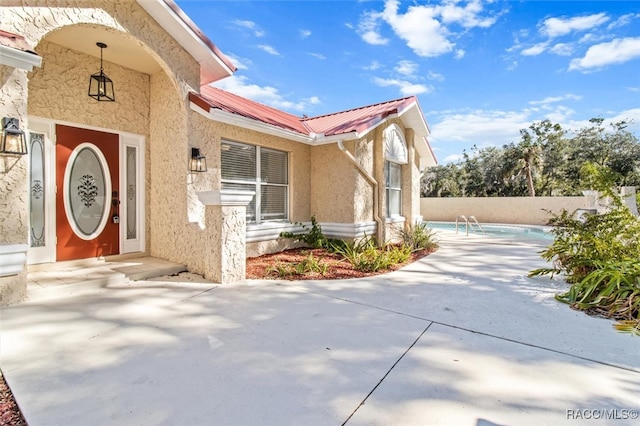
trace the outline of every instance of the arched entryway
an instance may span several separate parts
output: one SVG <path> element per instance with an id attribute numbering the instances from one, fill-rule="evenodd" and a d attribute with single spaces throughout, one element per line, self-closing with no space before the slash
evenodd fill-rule
<path id="1" fill-rule="evenodd" d="M 30 73 L 28 102 L 30 155 L 29 162 L 29 264 L 105 256 L 147 251 L 149 151 L 154 120 L 151 96 L 153 79 L 163 80 L 163 90 L 175 91 L 171 96 L 178 97 L 180 92 L 165 64 L 139 40 L 126 33 L 100 26 L 79 24 L 52 31 L 41 40 L 36 48 L 47 65 Z M 109 46 L 104 51 L 104 72 L 114 81 L 116 102 L 99 102 L 88 96 L 89 77 L 100 69 L 100 49 L 95 45 L 99 42 Z"/>

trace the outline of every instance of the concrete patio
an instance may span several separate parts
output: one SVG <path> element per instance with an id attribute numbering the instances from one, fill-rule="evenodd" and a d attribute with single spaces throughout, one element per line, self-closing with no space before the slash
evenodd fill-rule
<path id="1" fill-rule="evenodd" d="M 528 270 L 545 265 L 537 253 L 543 246 L 535 242 L 504 243 L 481 237 L 465 237 L 443 232 L 439 251 L 394 273 L 369 278 L 334 281 L 249 281 L 225 286 L 166 277 L 136 281 L 126 279 L 72 283 L 48 288 L 30 302 L 1 309 L 0 359 L 2 371 L 30 425 L 447 425 L 636 424 L 640 401 L 640 338 L 615 332 L 610 320 L 590 317 L 554 300 L 553 295 L 567 287 L 563 281 L 526 277 Z"/>

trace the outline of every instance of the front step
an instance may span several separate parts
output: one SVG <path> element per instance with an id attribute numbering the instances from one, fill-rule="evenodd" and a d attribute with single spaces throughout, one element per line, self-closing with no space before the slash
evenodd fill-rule
<path id="1" fill-rule="evenodd" d="M 172 275 L 187 271 L 187 267 L 184 265 L 157 258 L 149 257 L 148 256 L 134 259 L 127 259 L 122 267 L 113 267 L 112 269 L 117 272 L 124 274 L 128 279 L 134 281 L 151 279 L 163 276 Z"/>

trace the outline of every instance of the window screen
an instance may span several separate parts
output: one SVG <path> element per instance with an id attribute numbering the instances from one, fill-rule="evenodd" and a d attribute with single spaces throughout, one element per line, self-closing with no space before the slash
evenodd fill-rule
<path id="1" fill-rule="evenodd" d="M 221 154 L 222 184 L 222 189 L 231 189 L 252 191 L 256 194 L 247 208 L 247 222 L 257 222 L 273 220 L 286 220 L 288 216 L 288 154 L 284 152 L 245 144 L 223 141 Z"/>
<path id="2" fill-rule="evenodd" d="M 402 178 L 401 165 L 386 160 L 385 165 L 385 176 L 387 217 L 401 216 L 402 212 L 401 206 L 402 202 L 402 191 L 401 187 L 402 183 Z"/>

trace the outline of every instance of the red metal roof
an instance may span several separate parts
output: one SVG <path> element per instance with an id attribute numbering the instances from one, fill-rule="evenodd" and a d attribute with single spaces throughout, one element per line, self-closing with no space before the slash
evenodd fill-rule
<path id="1" fill-rule="evenodd" d="M 417 102 L 417 100 L 415 96 L 399 99 L 371 105 L 336 113 L 316 117 L 304 118 L 303 122 L 316 133 L 328 136 L 343 134 L 353 132 L 361 134 L 374 126 L 389 116 L 396 113 L 400 113 L 409 106 Z"/>
<path id="2" fill-rule="evenodd" d="M 201 87 L 201 95 L 210 107 L 255 120 L 305 135 L 309 135 L 309 130 L 301 121 L 302 118 L 236 95 L 218 88 L 207 85 Z"/>
<path id="3" fill-rule="evenodd" d="M 211 108 L 217 109 L 306 135 L 316 134 L 330 136 L 344 134 L 353 132 L 362 133 L 373 127 L 391 114 L 398 113 L 418 102 L 415 96 L 399 99 L 316 117 L 299 117 L 239 96 L 212 86 L 202 86 L 201 90 L 200 99 Z M 209 109 L 201 102 L 195 100 L 193 101 L 204 109 Z"/>
<path id="4" fill-rule="evenodd" d="M 29 45 L 24 36 L 6 31 L 0 29 L 0 45 L 35 54 L 32 50 L 31 46 Z"/>

